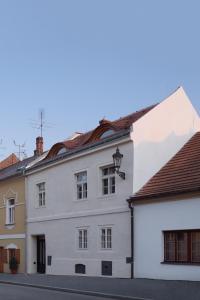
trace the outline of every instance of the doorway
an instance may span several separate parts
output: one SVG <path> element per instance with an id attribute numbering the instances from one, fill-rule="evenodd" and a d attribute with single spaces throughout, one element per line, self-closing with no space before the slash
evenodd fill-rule
<path id="1" fill-rule="evenodd" d="M 45 240 L 45 236 L 43 235 L 39 235 L 41 236 L 37 236 L 37 273 L 43 273 L 43 275 L 46 271 L 46 251 Z"/>

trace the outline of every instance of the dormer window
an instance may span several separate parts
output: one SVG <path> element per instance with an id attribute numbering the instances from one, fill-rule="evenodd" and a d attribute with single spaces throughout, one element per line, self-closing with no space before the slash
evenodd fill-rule
<path id="1" fill-rule="evenodd" d="M 106 131 L 100 136 L 100 139 L 105 138 L 115 133 L 115 131 L 111 129 L 110 129 Z"/>
<path id="2" fill-rule="evenodd" d="M 66 153 L 67 151 L 67 149 L 63 147 L 63 148 L 60 149 L 57 153 L 57 155 Z"/>

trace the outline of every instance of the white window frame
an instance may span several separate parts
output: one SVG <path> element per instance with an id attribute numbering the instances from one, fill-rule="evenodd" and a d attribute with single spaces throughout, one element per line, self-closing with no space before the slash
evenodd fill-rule
<path id="1" fill-rule="evenodd" d="M 45 207 L 46 203 L 46 184 L 45 182 L 41 182 L 37 184 L 38 201 L 38 207 Z"/>
<path id="2" fill-rule="evenodd" d="M 87 170 L 83 170 L 85 171 L 81 171 L 75 174 L 76 186 L 76 199 L 78 200 L 82 200 L 87 199 L 88 195 L 88 189 L 87 176 L 88 178 L 87 174 Z M 82 180 L 79 180 L 79 176 L 82 176 L 84 173 L 85 175 Z M 80 191 L 79 189 L 80 187 Z"/>
<path id="3" fill-rule="evenodd" d="M 101 167 L 101 177 L 102 195 L 105 196 L 112 195 L 116 194 L 116 178 L 114 170 L 114 166 L 112 165 L 107 165 L 109 166 L 105 166 Z M 107 193 L 105 193 L 105 187 L 104 183 L 106 179 L 108 183 L 107 188 Z M 108 169 L 108 174 L 104 174 L 104 170 L 105 170 Z M 114 193 L 113 190 L 113 185 L 114 187 Z M 113 178 L 114 180 L 114 185 L 113 182 Z M 113 173 L 111 171 L 112 169 Z"/>
<path id="4" fill-rule="evenodd" d="M 78 240 L 77 242 L 78 246 L 78 250 L 88 250 L 88 228 L 78 228 L 77 231 L 78 229 L 77 237 L 78 235 Z"/>
<path id="5" fill-rule="evenodd" d="M 104 226 L 100 228 L 100 236 L 101 250 L 112 250 L 112 241 L 113 237 L 112 239 L 113 231 L 112 226 Z"/>
<path id="6" fill-rule="evenodd" d="M 7 199 L 6 204 L 6 225 L 13 225 L 15 222 L 15 198 L 9 198 L 11 199 Z M 12 201 L 13 203 L 11 204 L 10 202 Z"/>

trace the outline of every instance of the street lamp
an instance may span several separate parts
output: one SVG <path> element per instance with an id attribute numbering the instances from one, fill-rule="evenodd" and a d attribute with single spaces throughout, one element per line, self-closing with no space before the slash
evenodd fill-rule
<path id="1" fill-rule="evenodd" d="M 118 147 L 117 146 L 116 152 L 112 155 L 114 164 L 115 171 L 121 178 L 125 180 L 125 173 L 120 171 L 119 170 L 121 165 L 121 161 L 123 157 L 123 154 L 121 154 Z"/>

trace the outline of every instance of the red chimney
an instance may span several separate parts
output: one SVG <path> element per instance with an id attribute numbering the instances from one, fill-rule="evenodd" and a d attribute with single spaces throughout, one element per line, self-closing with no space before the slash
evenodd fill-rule
<path id="1" fill-rule="evenodd" d="M 34 155 L 39 156 L 43 153 L 43 137 L 37 137 L 36 140 L 36 148 L 34 152 Z"/>

